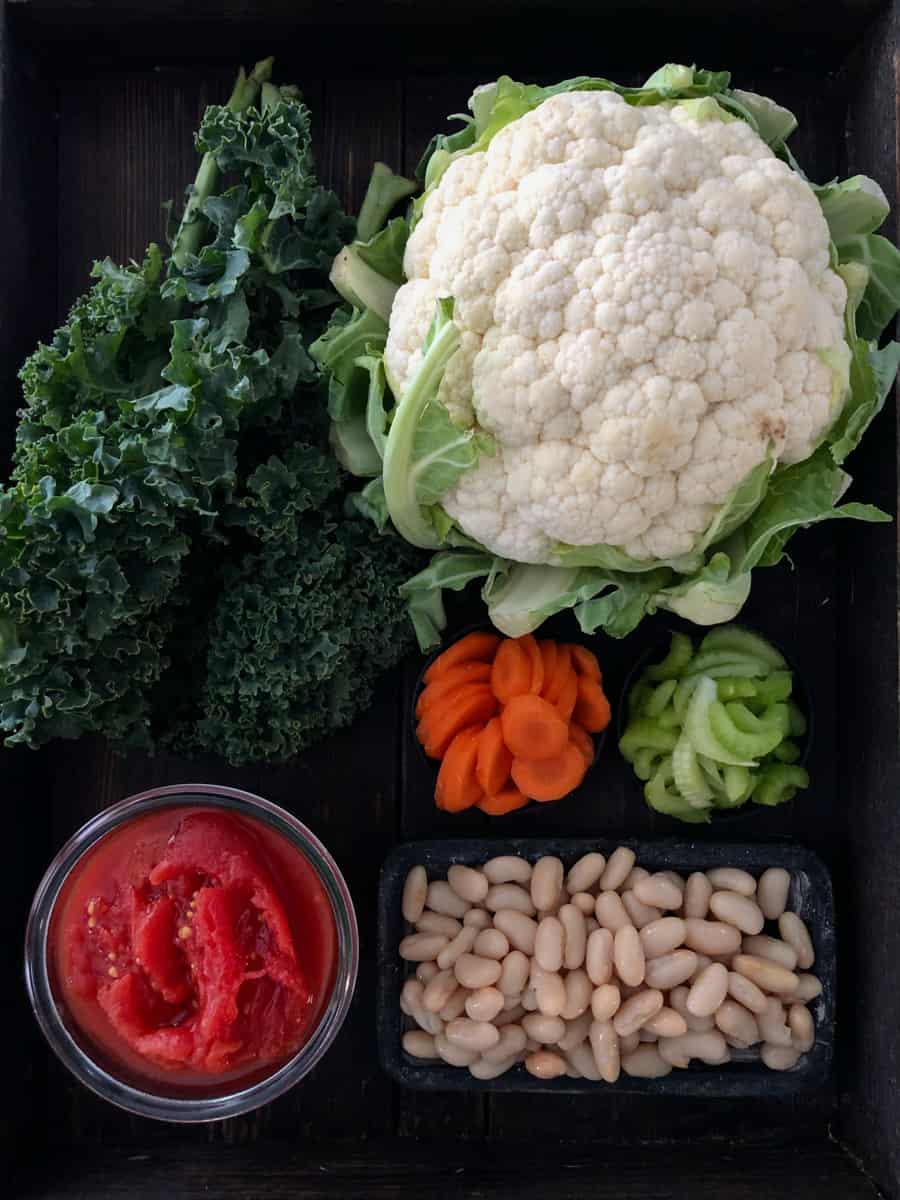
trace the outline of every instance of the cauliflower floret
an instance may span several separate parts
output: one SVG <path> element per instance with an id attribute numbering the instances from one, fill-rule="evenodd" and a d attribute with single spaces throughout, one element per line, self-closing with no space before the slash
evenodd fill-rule
<path id="1" fill-rule="evenodd" d="M 478 425 L 493 436 L 497 453 L 481 458 L 444 497 L 444 506 L 464 531 L 494 552 L 523 562 L 553 562 L 555 543 L 616 545 L 638 559 L 670 558 L 691 550 L 729 494 L 770 453 L 785 463 L 810 455 L 837 415 L 836 365 L 846 361 L 843 316 L 847 290 L 829 265 L 827 226 L 812 190 L 742 121 L 697 120 L 689 106 L 631 107 L 612 92 L 575 92 L 552 97 L 499 132 L 484 151 L 454 160 L 428 199 L 404 254 L 407 278 L 394 300 L 385 355 L 389 378 L 401 391 L 417 369 L 437 298 L 452 296 L 462 343 L 441 381 L 440 397 L 457 423 Z"/>

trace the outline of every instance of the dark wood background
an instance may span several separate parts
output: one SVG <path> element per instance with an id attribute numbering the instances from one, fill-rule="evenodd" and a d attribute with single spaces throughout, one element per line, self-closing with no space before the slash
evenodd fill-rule
<path id="1" fill-rule="evenodd" d="M 795 565 L 760 573 L 745 617 L 790 650 L 815 701 L 814 787 L 787 809 L 719 822 L 697 835 L 732 841 L 795 837 L 822 852 L 835 874 L 844 983 L 839 1012 L 839 1069 L 834 1089 L 794 1100 L 670 1101 L 614 1093 L 552 1099 L 417 1094 L 395 1088 L 377 1067 L 374 1032 L 374 910 L 379 863 L 396 841 L 435 835 L 667 835 L 677 828 L 649 813 L 611 741 L 577 797 L 494 824 L 436 814 L 431 797 L 433 778 L 408 735 L 408 702 L 418 664 L 384 679 L 375 706 L 354 728 L 286 767 L 234 770 L 219 762 L 115 756 L 99 740 L 7 755 L 5 783 L 17 836 L 4 964 L 17 973 L 23 909 L 51 852 L 92 813 L 135 791 L 159 784 L 200 781 L 246 787 L 294 810 L 327 844 L 345 872 L 358 908 L 363 951 L 359 985 L 348 1025 L 315 1073 L 273 1106 L 245 1118 L 200 1128 L 164 1126 L 128 1117 L 86 1093 L 45 1052 L 17 988 L 1 1005 L 23 1033 L 11 1052 L 21 1086 L 4 1131 L 25 1153 L 28 1194 L 51 1196 L 392 1195 L 422 1187 L 447 1195 L 500 1194 L 512 1169 L 523 1195 L 718 1196 L 871 1196 L 874 1190 L 828 1136 L 848 1137 L 884 1183 L 898 1181 L 895 1082 L 900 1066 L 895 1020 L 900 937 L 891 902 L 898 881 L 896 529 L 812 529 L 791 547 Z M 735 82 L 771 94 L 799 115 L 794 151 L 816 180 L 864 169 L 895 195 L 894 16 L 875 4 L 684 3 L 667 5 L 522 4 L 456 5 L 453 25 L 416 25 L 408 4 L 364 7 L 369 30 L 334 30 L 336 15 L 362 6 L 293 4 L 164 0 L 127 4 L 9 0 L 7 34 L 0 36 L 0 436 L 8 441 L 16 404 L 14 366 L 86 285 L 92 258 L 137 256 L 163 229 L 161 203 L 182 193 L 196 169 L 191 137 L 205 104 L 227 96 L 235 63 L 276 50 L 278 79 L 299 82 L 313 111 L 320 176 L 355 211 L 375 158 L 410 172 L 429 137 L 482 80 L 503 72 L 548 80 L 588 71 L 636 79 L 667 58 L 702 58 L 695 46 L 719 48 L 703 65 L 745 65 Z M 852 462 L 860 496 L 894 511 L 897 493 L 894 414 L 885 413 L 871 442 Z M 599 646 L 615 696 L 631 663 L 660 631 L 650 626 L 625 642 Z"/>

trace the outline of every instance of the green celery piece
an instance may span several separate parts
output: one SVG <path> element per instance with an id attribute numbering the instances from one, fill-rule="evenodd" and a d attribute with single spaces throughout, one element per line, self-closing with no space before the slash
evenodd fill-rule
<path id="1" fill-rule="evenodd" d="M 779 670 L 755 681 L 756 694 L 752 699 L 753 705 L 764 709 L 769 705 L 787 700 L 791 694 L 793 686 L 793 674 L 788 670 Z"/>
<path id="2" fill-rule="evenodd" d="M 675 749 L 678 739 L 672 731 L 664 728 L 657 722 L 646 718 L 639 717 L 629 722 L 623 735 L 619 742 L 619 749 L 625 759 L 630 761 L 638 750 L 645 748 L 652 748 L 659 751 L 669 752 Z"/>
<path id="3" fill-rule="evenodd" d="M 753 790 L 754 781 L 750 771 L 745 767 L 728 765 L 723 768 L 723 775 L 725 790 L 725 796 L 729 807 L 737 807 L 745 803 Z"/>
<path id="4" fill-rule="evenodd" d="M 755 803 L 765 806 L 777 806 L 793 798 L 797 790 L 809 788 L 809 776 L 806 770 L 797 766 L 778 763 L 765 766 L 760 772 L 751 797 Z"/>
<path id="5" fill-rule="evenodd" d="M 801 750 L 793 740 L 785 739 L 775 749 L 773 753 L 776 759 L 781 762 L 789 764 L 797 763 L 801 756 Z"/>
<path id="6" fill-rule="evenodd" d="M 677 680 L 671 679 L 663 682 L 653 689 L 652 693 L 643 704 L 643 714 L 650 718 L 659 718 L 671 701 L 677 686 Z"/>
<path id="7" fill-rule="evenodd" d="M 672 761 L 675 786 L 691 807 L 705 806 L 712 800 L 713 791 L 697 759 L 696 752 L 687 736 L 682 735 L 672 754 Z"/>
<path id="8" fill-rule="evenodd" d="M 796 738 L 805 736 L 808 729 L 808 723 L 806 717 L 795 702 L 791 701 L 788 705 L 789 716 L 790 720 L 789 731 L 791 737 Z"/>
<path id="9" fill-rule="evenodd" d="M 721 764 L 755 766 L 754 756 L 724 745 L 713 729 L 712 716 L 717 706 L 727 718 L 724 708 L 716 698 L 716 683 L 710 676 L 699 676 L 687 707 L 684 726 L 684 731 L 698 755 L 703 755 Z M 730 734 L 734 727 L 728 722 Z"/>
<path id="10" fill-rule="evenodd" d="M 727 706 L 716 700 L 709 705 L 709 727 L 717 743 L 732 755 L 737 756 L 744 760 L 744 766 L 750 760 L 757 759 L 771 753 L 783 738 L 781 730 L 761 725 L 757 732 L 747 732 L 739 727 L 733 717 L 734 712 L 742 710 L 749 719 L 753 715 L 736 701 Z"/>
<path id="11" fill-rule="evenodd" d="M 643 712 L 648 698 L 653 694 L 654 690 L 653 686 L 643 675 L 632 688 L 627 699 L 627 703 L 629 716 L 635 716 Z"/>
<path id="12" fill-rule="evenodd" d="M 655 747 L 643 747 L 635 753 L 632 765 L 636 776 L 643 781 L 648 781 L 654 773 L 661 758 L 665 757 L 665 752 Z"/>
<path id="13" fill-rule="evenodd" d="M 733 651 L 737 656 L 758 659 L 774 670 L 784 669 L 786 665 L 783 655 L 769 642 L 763 637 L 744 627 L 736 624 L 732 624 L 714 629 L 705 635 L 700 645 L 700 652 L 709 651 Z"/>
<path id="14" fill-rule="evenodd" d="M 657 719 L 662 728 L 680 730 L 683 722 L 680 716 L 672 705 L 660 713 Z"/>
<path id="15" fill-rule="evenodd" d="M 648 679 L 659 681 L 681 678 L 686 672 L 693 654 L 693 646 L 690 638 L 685 634 L 676 632 L 672 636 L 669 650 L 665 658 L 659 663 L 649 667 L 645 673 Z"/>
<path id="16" fill-rule="evenodd" d="M 692 675 L 680 680 L 673 698 L 673 705 L 675 712 L 683 723 L 685 718 L 691 698 L 702 677 L 698 675 Z"/>
<path id="17" fill-rule="evenodd" d="M 757 695 L 758 680 L 745 677 L 733 676 L 719 676 L 717 680 L 717 691 L 718 699 L 724 702 L 737 699 L 750 699 Z"/>
<path id="18" fill-rule="evenodd" d="M 692 807 L 679 792 L 673 790 L 669 787 L 674 781 L 674 770 L 670 755 L 662 762 L 644 788 L 645 798 L 649 807 L 662 814 L 670 816 L 687 823 L 707 823 L 710 819 L 709 808 Z"/>
<path id="19" fill-rule="evenodd" d="M 786 703 L 779 702 L 770 705 L 763 710 L 758 719 L 763 724 L 770 725 L 779 729 L 784 739 L 790 735 L 791 725 L 790 711 Z"/>

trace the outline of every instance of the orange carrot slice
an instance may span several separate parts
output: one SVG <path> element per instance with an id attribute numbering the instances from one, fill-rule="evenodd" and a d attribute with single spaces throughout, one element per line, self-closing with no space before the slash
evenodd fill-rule
<path id="1" fill-rule="evenodd" d="M 425 713 L 417 728 L 417 736 L 429 757 L 441 759 L 452 740 L 462 729 L 475 724 L 483 724 L 495 714 L 497 707 L 496 699 L 487 684 L 472 684 L 461 688 L 450 695 L 447 703 L 436 704 Z"/>
<path id="2" fill-rule="evenodd" d="M 537 760 L 514 757 L 511 770 L 512 779 L 518 789 L 525 795 L 540 802 L 548 802 L 561 799 L 579 786 L 587 769 L 585 759 L 575 743 L 567 742 L 561 753 L 549 758 Z"/>
<path id="3" fill-rule="evenodd" d="M 499 635 L 485 631 L 476 631 L 459 639 L 433 661 L 424 674 L 424 680 L 426 684 L 436 679 L 449 669 L 463 662 L 474 660 L 488 662 L 492 659 L 501 640 Z"/>
<path id="4" fill-rule="evenodd" d="M 585 647 L 578 644 L 569 644 L 568 648 L 570 652 L 573 666 L 579 674 L 595 681 L 599 684 L 602 683 L 602 674 L 599 663 L 595 655 Z"/>
<path id="5" fill-rule="evenodd" d="M 506 703 L 514 697 L 530 691 L 533 669 L 532 663 L 528 652 L 520 643 L 520 639 L 505 639 L 500 645 L 493 661 L 491 676 L 491 685 L 495 695 L 501 703 Z"/>
<path id="6" fill-rule="evenodd" d="M 501 713 L 501 721 L 504 740 L 514 756 L 523 759 L 537 759 L 553 757 L 562 751 L 568 740 L 568 731 L 566 723 L 546 700 L 529 693 L 511 698 Z"/>
<path id="7" fill-rule="evenodd" d="M 484 793 L 476 778 L 476 767 L 479 744 L 484 727 L 477 725 L 460 730 L 449 744 L 439 772 L 435 790 L 436 807 L 449 812 L 459 812 L 471 807 L 481 799 Z"/>
<path id="8" fill-rule="evenodd" d="M 600 732 L 609 724 L 611 713 L 609 702 L 600 685 L 584 676 L 578 676 L 578 695 L 574 710 L 574 719 L 588 731 L 592 733 Z"/>
<path id="9" fill-rule="evenodd" d="M 536 639 L 529 634 L 517 639 L 518 643 L 524 648 L 531 664 L 531 679 L 529 691 L 540 696 L 544 680 L 544 665 L 541 650 Z"/>
<path id="10" fill-rule="evenodd" d="M 477 803 L 477 808 L 491 816 L 499 816 L 525 806 L 528 802 L 528 798 L 515 788 L 511 786 L 496 794 L 486 797 Z"/>
<path id="11" fill-rule="evenodd" d="M 579 678 L 575 671 L 570 669 L 563 685 L 555 702 L 554 706 L 564 721 L 569 722 L 577 701 Z"/>
<path id="12" fill-rule="evenodd" d="M 550 678 L 545 680 L 543 696 L 551 705 L 555 705 L 568 681 L 568 677 L 572 672 L 571 658 L 568 645 L 558 644 L 553 674 Z"/>
<path id="13" fill-rule="evenodd" d="M 509 779 L 512 756 L 504 741 L 500 717 L 494 717 L 486 725 L 479 741 L 478 755 L 476 773 L 480 787 L 487 796 L 492 796 L 502 791 Z"/>
<path id="14" fill-rule="evenodd" d="M 541 651 L 544 670 L 544 676 L 542 688 L 542 694 L 546 695 L 547 688 L 554 675 L 558 648 L 557 643 L 548 639 L 539 642 L 539 647 Z"/>
<path id="15" fill-rule="evenodd" d="M 425 686 L 420 693 L 416 705 L 415 713 L 418 720 L 429 707 L 456 688 L 469 683 L 489 682 L 491 673 L 491 664 L 479 661 L 467 661 L 450 668 L 431 683 Z"/>
<path id="16" fill-rule="evenodd" d="M 595 756 L 595 747 L 593 737 L 581 726 L 573 721 L 569 727 L 569 738 L 571 743 L 575 744 L 583 756 L 588 767 L 592 764 Z"/>

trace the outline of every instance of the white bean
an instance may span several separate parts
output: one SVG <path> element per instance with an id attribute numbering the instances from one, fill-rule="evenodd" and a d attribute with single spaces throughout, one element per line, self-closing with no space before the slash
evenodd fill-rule
<path id="1" fill-rule="evenodd" d="M 741 947 L 740 931 L 731 925 L 721 921 L 710 921 L 688 917 L 685 921 L 685 945 L 692 950 L 711 956 L 727 955 L 738 952 Z"/>
<path id="2" fill-rule="evenodd" d="M 620 846 L 612 854 L 607 861 L 606 866 L 599 880 L 600 891 L 611 891 L 616 890 L 622 886 L 635 864 L 635 852 L 628 847 Z"/>
<path id="3" fill-rule="evenodd" d="M 438 1014 L 441 1020 L 445 1023 L 455 1019 L 464 1013 L 467 999 L 470 994 L 468 989 L 458 986 L 454 992 Z"/>
<path id="4" fill-rule="evenodd" d="M 628 1055 L 638 1048 L 641 1043 L 640 1038 L 640 1032 L 638 1031 L 619 1037 L 619 1043 L 620 1057 Z"/>
<path id="5" fill-rule="evenodd" d="M 696 979 L 699 974 L 712 964 L 713 959 L 703 954 L 696 954 L 696 964 L 691 979 Z"/>
<path id="6" fill-rule="evenodd" d="M 589 1038 L 596 1068 L 602 1080 L 608 1083 L 616 1083 L 620 1073 L 620 1054 L 619 1037 L 611 1021 L 593 1021 L 590 1027 Z"/>
<path id="7" fill-rule="evenodd" d="M 587 892 L 598 882 L 606 867 L 606 859 L 600 852 L 590 852 L 581 857 L 571 868 L 566 877 L 566 887 L 569 893 L 573 895 L 580 892 Z"/>
<path id="8" fill-rule="evenodd" d="M 687 1010 L 696 1017 L 704 1017 L 713 1015 L 726 998 L 728 987 L 728 972 L 725 966 L 719 963 L 711 963 L 694 979 L 686 1001 Z"/>
<path id="9" fill-rule="evenodd" d="M 646 1033 L 656 1038 L 663 1037 L 677 1037 L 689 1031 L 685 1018 L 673 1008 L 663 1007 L 655 1015 L 646 1022 L 640 1031 L 642 1035 Z"/>
<path id="10" fill-rule="evenodd" d="M 415 924 L 422 915 L 425 905 L 428 884 L 426 871 L 423 865 L 415 865 L 408 873 L 404 883 L 401 908 L 404 920 L 411 924 Z"/>
<path id="11" fill-rule="evenodd" d="M 489 883 L 486 876 L 480 871 L 461 864 L 454 864 L 447 870 L 447 881 L 454 892 L 463 900 L 469 904 L 478 905 L 485 899 L 489 888 Z"/>
<path id="12" fill-rule="evenodd" d="M 510 950 L 509 941 L 503 933 L 495 929 L 484 929 L 478 933 L 473 946 L 474 952 L 481 956 L 501 960 L 505 958 Z"/>
<path id="13" fill-rule="evenodd" d="M 436 963 L 432 962 L 424 962 L 418 964 L 415 974 L 417 979 L 426 985 L 438 974 L 439 970 Z"/>
<path id="14" fill-rule="evenodd" d="M 665 1061 L 676 1067 L 687 1067 L 692 1058 L 697 1058 L 706 1063 L 714 1065 L 727 1057 L 728 1049 L 723 1036 L 719 1031 L 714 1030 L 704 1033 L 689 1032 L 678 1037 L 661 1039 L 658 1043 L 658 1051 Z"/>
<path id="15" fill-rule="evenodd" d="M 597 1069 L 590 1042 L 585 1038 L 575 1046 L 566 1052 L 566 1058 L 575 1069 L 585 1078 L 592 1081 L 600 1081 L 600 1075 Z"/>
<path id="16" fill-rule="evenodd" d="M 592 1018 L 590 1011 L 586 1011 L 573 1020 L 567 1020 L 565 1033 L 558 1041 L 559 1048 L 566 1053 L 578 1046 L 587 1038 Z"/>
<path id="17" fill-rule="evenodd" d="M 668 879 L 682 894 L 682 898 L 685 889 L 686 883 L 685 879 L 678 873 L 670 869 L 657 872 L 658 876 Z"/>
<path id="18" fill-rule="evenodd" d="M 802 970 L 807 970 L 814 965 L 815 955 L 810 935 L 806 923 L 794 912 L 783 912 L 778 921 L 779 931 L 784 941 L 790 945 L 796 953 L 797 965 Z"/>
<path id="19" fill-rule="evenodd" d="M 597 986 L 607 983 L 612 978 L 614 938 L 610 930 L 598 928 L 589 934 L 586 946 L 586 959 L 585 964 L 588 976 L 593 984 Z"/>
<path id="20" fill-rule="evenodd" d="M 812 1015 L 807 1007 L 800 1003 L 793 1003 L 790 1008 L 788 1014 L 788 1025 L 790 1029 L 794 1048 L 800 1053 L 806 1053 L 813 1048 L 815 1041 L 815 1031 Z"/>
<path id="21" fill-rule="evenodd" d="M 618 889 L 622 892 L 627 891 L 633 891 L 635 885 L 639 880 L 649 878 L 650 872 L 644 868 L 639 866 L 634 866 Z"/>
<path id="22" fill-rule="evenodd" d="M 527 956 L 519 950 L 512 950 L 502 961 L 501 972 L 498 984 L 499 989 L 507 997 L 520 995 L 527 983 L 530 965 Z"/>
<path id="23" fill-rule="evenodd" d="M 455 918 L 429 911 L 425 911 L 416 923 L 416 928 L 418 932 L 444 935 L 449 938 L 455 937 L 462 927 L 461 923 Z"/>
<path id="24" fill-rule="evenodd" d="M 785 910 L 790 886 L 790 875 L 788 871 L 782 868 L 768 868 L 760 877 L 757 888 L 757 899 L 767 920 L 777 920 Z"/>
<path id="25" fill-rule="evenodd" d="M 661 918 L 662 910 L 642 903 L 632 891 L 625 890 L 621 894 L 622 903 L 630 919 L 637 929 L 641 929 L 645 926 Z"/>
<path id="26" fill-rule="evenodd" d="M 684 982 L 693 975 L 697 965 L 697 956 L 692 950 L 678 949 L 669 954 L 653 959 L 646 963 L 645 982 L 649 987 L 664 990 L 672 988 Z"/>
<path id="27" fill-rule="evenodd" d="M 798 986 L 789 998 L 793 1001 L 807 1003 L 821 995 L 823 988 L 821 982 L 814 974 L 803 973 L 798 975 Z"/>
<path id="28" fill-rule="evenodd" d="M 553 1052 L 540 1050 L 530 1054 L 525 1060 L 525 1067 L 529 1074 L 541 1079 L 552 1079 L 560 1077 L 566 1073 L 566 1062 L 561 1056 Z"/>
<path id="29" fill-rule="evenodd" d="M 509 882 L 528 884 L 531 878 L 532 866 L 526 860 L 516 856 L 504 855 L 489 860 L 482 868 L 483 873 L 490 883 L 494 885 Z"/>
<path id="30" fill-rule="evenodd" d="M 452 970 L 448 969 L 441 971 L 426 985 L 422 1000 L 424 1007 L 431 1012 L 438 1013 L 442 1010 L 457 990 L 457 980 Z"/>
<path id="31" fill-rule="evenodd" d="M 749 979 L 765 992 L 788 996 L 793 994 L 797 989 L 799 982 L 798 975 L 782 966 L 757 956 L 737 954 L 732 961 L 733 970 Z"/>
<path id="32" fill-rule="evenodd" d="M 490 928 L 492 921 L 491 915 L 483 908 L 473 908 L 468 911 L 463 919 L 463 925 L 475 927 L 478 931 Z"/>
<path id="33" fill-rule="evenodd" d="M 710 910 L 717 918 L 734 926 L 742 932 L 749 935 L 760 934 L 765 922 L 762 911 L 754 901 L 736 892 L 728 891 L 717 891 L 710 898 Z"/>
<path id="34" fill-rule="evenodd" d="M 586 916 L 586 920 L 585 924 L 587 937 L 594 931 L 599 928 L 599 924 L 593 914 L 593 909 L 591 914 Z"/>
<path id="35" fill-rule="evenodd" d="M 757 890 L 757 883 L 754 877 L 746 871 L 738 868 L 728 867 L 711 869 L 705 873 L 714 890 L 735 892 L 746 897 L 753 897 Z"/>
<path id="36" fill-rule="evenodd" d="M 491 1080 L 497 1078 L 505 1073 L 517 1063 L 519 1056 L 512 1056 L 500 1061 L 492 1061 L 483 1056 L 470 1065 L 468 1069 L 472 1077 L 479 1080 Z"/>
<path id="37" fill-rule="evenodd" d="M 639 933 L 632 925 L 621 928 L 615 935 L 614 944 L 614 964 L 620 979 L 629 987 L 637 987 L 643 982 L 645 974 L 645 958 Z"/>
<path id="38" fill-rule="evenodd" d="M 663 910 L 676 910 L 681 907 L 683 900 L 683 892 L 672 879 L 663 873 L 659 872 L 640 881 L 635 885 L 634 894 L 644 904 Z"/>
<path id="39" fill-rule="evenodd" d="M 664 1077 L 672 1072 L 672 1065 L 663 1059 L 656 1046 L 651 1044 L 645 1044 L 621 1058 L 621 1068 L 629 1077 L 654 1079 Z"/>
<path id="40" fill-rule="evenodd" d="M 686 1003 L 689 990 L 687 986 L 681 985 L 672 989 L 668 998 L 670 1006 L 684 1019 L 689 1032 L 700 1033 L 709 1032 L 715 1028 L 715 1023 L 712 1017 L 697 1018 L 687 1008 Z"/>
<path id="41" fill-rule="evenodd" d="M 686 936 L 686 925 L 684 920 L 678 917 L 662 917 L 644 926 L 640 932 L 640 938 L 646 960 L 656 958 L 672 952 L 683 944 Z"/>
<path id="42" fill-rule="evenodd" d="M 565 904 L 559 909 L 558 919 L 562 926 L 564 937 L 564 950 L 563 963 L 567 970 L 576 970 L 583 965 L 585 958 L 587 936 L 585 918 L 580 909 L 571 904 Z"/>
<path id="43" fill-rule="evenodd" d="M 450 1043 L 465 1050 L 478 1052 L 480 1054 L 499 1043 L 500 1035 L 496 1027 L 490 1022 L 473 1020 L 468 1018 L 458 1018 L 446 1025 L 444 1036 Z"/>
<path id="44" fill-rule="evenodd" d="M 443 1029 L 443 1023 L 438 1016 L 425 1008 L 423 1003 L 424 989 L 420 981 L 415 979 L 408 979 L 402 988 L 400 1006 L 402 1011 L 409 1016 L 427 1033 L 434 1035 L 441 1033 Z"/>
<path id="45" fill-rule="evenodd" d="M 640 1030 L 646 1022 L 659 1013 L 663 1006 L 664 998 L 661 992 L 655 989 L 643 989 L 622 1003 L 612 1023 L 619 1037 L 625 1037 Z"/>
<path id="46" fill-rule="evenodd" d="M 514 882 L 491 886 L 484 901 L 485 907 L 490 911 L 495 913 L 501 910 L 512 910 L 531 916 L 536 912 L 528 891 Z"/>
<path id="47" fill-rule="evenodd" d="M 564 870 L 562 862 L 554 856 L 545 856 L 537 861 L 532 872 L 530 884 L 531 899 L 536 909 L 546 911 L 553 907 L 557 902 L 563 886 Z"/>
<path id="48" fill-rule="evenodd" d="M 512 1023 L 501 1028 L 499 1040 L 494 1047 L 484 1052 L 483 1058 L 492 1062 L 501 1062 L 508 1058 L 517 1056 L 523 1052 L 526 1045 L 527 1037 L 521 1025 Z"/>
<path id="49" fill-rule="evenodd" d="M 760 1014 L 766 1007 L 767 999 L 763 991 L 749 979 L 731 970 L 728 975 L 728 993 L 734 1000 L 754 1014 Z"/>
<path id="50" fill-rule="evenodd" d="M 533 919 L 522 912 L 508 909 L 498 911 L 494 916 L 494 926 L 502 932 L 508 939 L 511 946 L 529 956 L 533 954 L 537 928 L 537 924 Z"/>
<path id="51" fill-rule="evenodd" d="M 496 987 L 488 986 L 471 992 L 465 1001 L 465 1009 L 468 1017 L 475 1021 L 482 1022 L 489 1022 L 494 1020 L 503 1009 L 504 1000 L 503 995 Z"/>
<path id="52" fill-rule="evenodd" d="M 455 962 L 453 968 L 459 983 L 463 986 L 473 990 L 491 986 L 499 980 L 502 968 L 500 963 L 495 960 L 484 958 L 467 952 L 462 954 Z"/>
<path id="53" fill-rule="evenodd" d="M 480 1053 L 476 1050 L 468 1050 L 449 1041 L 443 1033 L 435 1035 L 435 1048 L 440 1058 L 450 1065 L 458 1067 L 466 1067 L 477 1061 Z"/>
<path id="54" fill-rule="evenodd" d="M 606 983 L 595 988 L 591 1000 L 591 1012 L 594 1020 L 601 1022 L 611 1020 L 617 1012 L 621 1004 L 621 992 L 617 985 L 610 983 Z"/>
<path id="55" fill-rule="evenodd" d="M 427 908 L 434 912 L 459 919 L 463 918 L 470 907 L 470 903 L 459 896 L 444 879 L 431 882 L 428 886 L 426 904 Z"/>
<path id="56" fill-rule="evenodd" d="M 469 926 L 462 928 L 453 940 L 441 950 L 437 957 L 437 964 L 441 970 L 449 969 L 464 955 L 468 953 L 474 944 L 478 931 L 473 927 Z"/>
<path id="57" fill-rule="evenodd" d="M 794 970 L 797 965 L 797 957 L 796 950 L 786 942 L 765 935 L 743 937 L 742 946 L 742 953 L 756 956 L 778 964 L 790 970 Z"/>
<path id="58" fill-rule="evenodd" d="M 768 1069 L 779 1071 L 786 1071 L 792 1069 L 796 1064 L 799 1058 L 799 1052 L 795 1047 L 787 1046 L 764 1044 L 761 1051 L 761 1059 Z"/>
<path id="59" fill-rule="evenodd" d="M 525 1014 L 526 1010 L 519 1003 L 512 1008 L 501 1012 L 494 1020 L 494 1024 L 501 1029 L 506 1026 L 517 1024 Z"/>
<path id="60" fill-rule="evenodd" d="M 433 1036 L 420 1030 L 405 1032 L 402 1037 L 402 1048 L 407 1054 L 420 1059 L 435 1059 L 439 1058 L 435 1045 L 435 1040 Z"/>
<path id="61" fill-rule="evenodd" d="M 783 1003 L 771 996 L 764 1011 L 758 1015 L 757 1020 L 760 1033 L 765 1042 L 773 1045 L 790 1046 L 792 1042 L 791 1031 L 786 1022 L 786 1015 Z"/>
<path id="62" fill-rule="evenodd" d="M 577 968 L 567 973 L 564 979 L 566 1002 L 561 1014 L 565 1020 L 570 1021 L 575 1019 L 585 1012 L 590 1003 L 593 989 L 591 982 L 583 968 Z"/>
<path id="63" fill-rule="evenodd" d="M 528 1038 L 526 1041 L 525 1052 L 527 1054 L 531 1054 L 537 1052 L 542 1048 L 540 1043 L 535 1042 L 533 1039 Z"/>
<path id="64" fill-rule="evenodd" d="M 422 933 L 407 935 L 400 943 L 399 950 L 400 957 L 406 961 L 413 962 L 423 962 L 434 961 L 447 944 L 449 939 L 445 935 Z"/>
<path id="65" fill-rule="evenodd" d="M 408 1016 L 412 1015 L 413 1007 L 422 1004 L 424 990 L 424 986 L 421 981 L 415 978 L 409 978 L 404 983 L 400 995 L 400 1004 L 401 1012 Z"/>
<path id="66" fill-rule="evenodd" d="M 546 971 L 555 972 L 559 971 L 563 965 L 564 945 L 564 930 L 561 921 L 555 916 L 546 916 L 538 924 L 535 939 L 534 957 L 539 966 Z"/>
<path id="67" fill-rule="evenodd" d="M 534 987 L 538 1008 L 542 1014 L 549 1016 L 560 1016 L 566 1006 L 566 993 L 565 986 L 561 977 L 558 973 L 540 970 L 534 982 Z"/>
<path id="68" fill-rule="evenodd" d="M 538 1007 L 536 993 L 533 987 L 529 986 L 521 993 L 521 1004 L 524 1010 L 530 1012 L 537 1011 Z"/>
<path id="69" fill-rule="evenodd" d="M 588 892 L 578 892 L 571 895 L 571 903 L 577 908 L 587 917 L 592 917 L 594 913 L 595 903 L 595 897 Z"/>
<path id="70" fill-rule="evenodd" d="M 760 1034 L 757 1023 L 752 1013 L 734 1000 L 725 999 L 715 1013 L 715 1022 L 720 1031 L 731 1039 L 732 1043 L 738 1043 L 741 1048 L 746 1048 L 760 1042 Z"/>
<path id="71" fill-rule="evenodd" d="M 538 1012 L 527 1014 L 522 1020 L 522 1026 L 528 1037 L 542 1044 L 549 1045 L 555 1045 L 564 1037 L 566 1030 L 565 1022 L 561 1018 L 548 1016 Z"/>
<path id="72" fill-rule="evenodd" d="M 705 873 L 700 872 L 694 872 L 689 877 L 686 884 L 683 902 L 683 910 L 685 918 L 702 919 L 707 916 L 710 896 L 714 890 Z"/>
<path id="73" fill-rule="evenodd" d="M 617 892 L 611 891 L 602 891 L 597 898 L 595 908 L 595 916 L 601 927 L 608 928 L 613 934 L 621 928 L 631 925 L 631 920 Z"/>

